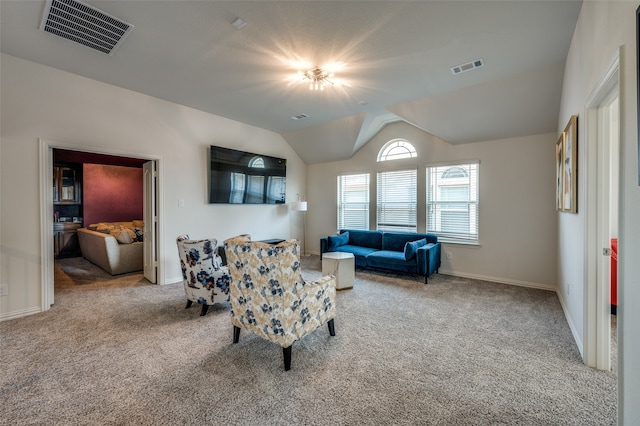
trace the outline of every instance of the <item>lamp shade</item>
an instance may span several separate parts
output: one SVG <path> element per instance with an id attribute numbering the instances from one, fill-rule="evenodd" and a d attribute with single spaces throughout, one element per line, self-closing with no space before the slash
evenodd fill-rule
<path id="1" fill-rule="evenodd" d="M 305 201 L 298 201 L 293 203 L 292 204 L 292 210 L 295 211 L 307 211 L 307 202 Z"/>

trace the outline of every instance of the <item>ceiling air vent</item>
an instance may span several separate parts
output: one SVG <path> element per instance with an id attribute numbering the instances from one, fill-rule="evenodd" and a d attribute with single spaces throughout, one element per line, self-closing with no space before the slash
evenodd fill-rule
<path id="1" fill-rule="evenodd" d="M 299 120 L 304 119 L 310 117 L 306 114 L 302 113 L 298 115 L 296 115 L 291 117 L 292 120 Z"/>
<path id="2" fill-rule="evenodd" d="M 467 63 L 455 66 L 451 68 L 452 73 L 455 75 L 484 66 L 484 60 L 481 58 Z"/>
<path id="3" fill-rule="evenodd" d="M 40 26 L 40 30 L 44 31 L 75 42 L 107 54 L 111 55 L 115 49 L 133 29 L 132 25 L 90 6 L 75 0 L 47 0 L 44 12 Z"/>

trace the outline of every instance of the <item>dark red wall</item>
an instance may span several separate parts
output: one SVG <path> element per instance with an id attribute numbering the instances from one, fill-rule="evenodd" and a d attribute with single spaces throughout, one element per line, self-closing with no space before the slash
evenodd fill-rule
<path id="1" fill-rule="evenodd" d="M 141 220 L 143 216 L 143 170 L 139 168 L 94 164 L 83 164 L 83 206 L 84 226 L 102 222 Z"/>

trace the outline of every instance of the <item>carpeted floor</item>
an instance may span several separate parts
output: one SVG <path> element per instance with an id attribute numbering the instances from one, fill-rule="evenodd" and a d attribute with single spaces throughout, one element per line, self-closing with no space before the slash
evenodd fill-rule
<path id="1" fill-rule="evenodd" d="M 616 374 L 589 369 L 582 363 L 555 293 L 440 275 L 433 276 L 426 286 L 417 278 L 357 271 L 355 288 L 337 293 L 336 337 L 331 337 L 325 327 L 293 344 L 292 371 L 283 372 L 282 348 L 243 331 L 238 344 L 233 344 L 228 305 L 213 306 L 205 317 L 200 317 L 198 305 L 186 310 L 182 283 L 163 286 L 149 285 L 140 274 L 83 280 L 84 267 L 69 261 L 56 263 L 56 303 L 49 312 L 0 323 L 2 374 L 0 378 L 0 425 L 173 425 L 177 424 L 294 425 L 613 425 L 616 421 Z M 317 255 L 303 258 L 303 274 L 308 280 L 320 277 L 321 264 Z"/>

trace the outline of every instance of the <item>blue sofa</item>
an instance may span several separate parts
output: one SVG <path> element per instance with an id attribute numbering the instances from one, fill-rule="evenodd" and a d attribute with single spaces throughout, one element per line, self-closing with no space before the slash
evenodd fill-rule
<path id="1" fill-rule="evenodd" d="M 339 235 L 331 235 L 320 239 L 321 254 L 328 252 L 345 252 L 354 254 L 356 266 L 368 269 L 417 275 L 424 276 L 426 285 L 429 276 L 439 269 L 441 262 L 441 245 L 438 241 L 437 235 L 433 234 L 406 233 L 369 230 L 340 230 Z"/>

